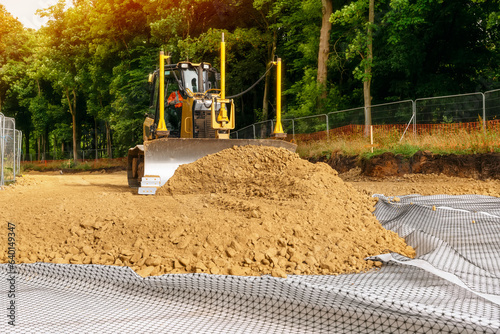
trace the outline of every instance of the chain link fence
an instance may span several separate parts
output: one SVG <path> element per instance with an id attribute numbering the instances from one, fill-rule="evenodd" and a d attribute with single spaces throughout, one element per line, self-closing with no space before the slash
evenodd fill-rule
<path id="1" fill-rule="evenodd" d="M 433 124 L 441 124 L 465 122 L 473 122 L 481 119 L 486 119 L 485 111 L 483 103 L 484 101 L 484 93 L 476 93 L 470 94 L 418 99 L 415 101 L 416 105 L 416 123 Z"/>
<path id="2" fill-rule="evenodd" d="M 500 118 L 500 89 L 496 90 L 490 91 L 484 93 L 484 108 L 485 114 L 486 115 L 489 116 L 487 120 L 491 121 L 492 120 L 499 120 Z"/>
<path id="3" fill-rule="evenodd" d="M 269 138 L 272 134 L 274 130 L 275 120 L 267 120 L 269 121 L 258 122 L 245 127 L 237 131 L 231 132 L 230 137 L 233 139 L 246 139 L 251 138 L 256 139 Z"/>
<path id="4" fill-rule="evenodd" d="M 15 174 L 20 176 L 21 172 L 21 167 L 22 147 L 22 131 L 18 130 L 16 130 L 16 137 L 15 141 L 16 145 L 16 152 L 15 156 L 16 160 L 15 165 Z"/>
<path id="5" fill-rule="evenodd" d="M 408 100 L 375 105 L 371 106 L 371 123 L 374 127 L 386 130 L 395 129 L 404 134 L 410 132 L 415 134 L 432 131 L 436 129 L 445 130 L 462 128 L 469 129 L 494 128 L 500 127 L 500 89 L 484 92 Z M 321 114 L 290 119 L 284 119 L 282 123 L 284 130 L 291 138 L 300 140 L 305 138 L 309 140 L 328 139 L 333 135 L 361 134 L 364 130 L 366 107 L 360 107 L 351 109 L 330 112 L 326 114 Z M 249 139 L 269 138 L 273 131 L 274 120 L 256 123 L 243 128 L 232 133 L 232 138 Z"/>
<path id="6" fill-rule="evenodd" d="M 6 117 L 0 112 L 0 186 L 2 186 L 6 183 L 15 181 L 16 175 L 20 174 L 21 143 L 22 135 L 21 131 L 15 129 L 15 118 Z"/>

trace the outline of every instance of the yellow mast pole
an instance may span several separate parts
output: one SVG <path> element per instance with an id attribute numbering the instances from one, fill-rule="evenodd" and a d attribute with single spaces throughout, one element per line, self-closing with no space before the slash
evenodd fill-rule
<path id="1" fill-rule="evenodd" d="M 164 53 L 162 50 L 160 53 L 160 85 L 159 90 L 160 88 L 159 100 L 160 98 L 159 104 L 160 102 L 159 109 L 159 119 L 157 131 L 168 131 L 167 127 L 166 126 L 164 115 L 164 111 L 165 103 L 164 105 L 165 98 L 164 93 L 165 95 L 165 90 L 164 85 L 165 87 L 164 79 L 165 71 L 164 62 L 165 58 Z"/>
<path id="2" fill-rule="evenodd" d="M 225 48 L 224 33 L 222 33 L 221 50 L 221 100 L 225 100 Z M 222 128 L 225 128 L 226 123 L 230 122 L 229 121 L 227 114 L 227 110 L 224 102 L 221 102 L 221 105 L 219 113 L 217 118 L 217 122 L 221 123 Z"/>
<path id="3" fill-rule="evenodd" d="M 211 112 L 212 118 L 212 128 L 216 130 L 216 138 L 223 139 L 229 139 L 229 130 L 233 130 L 235 126 L 234 111 L 234 105 L 232 100 L 227 100 L 225 94 L 225 62 L 226 58 L 225 54 L 226 48 L 225 49 L 224 33 L 222 33 L 221 50 L 221 68 L 220 75 L 221 87 L 220 98 L 213 100 Z M 216 110 L 215 110 L 217 103 L 220 103 L 220 108 L 216 118 L 215 116 Z M 228 111 L 225 104 L 230 104 L 231 106 L 230 110 L 231 118 L 228 117 Z"/>
<path id="4" fill-rule="evenodd" d="M 283 131 L 283 129 L 281 121 L 281 85 L 282 87 L 281 78 L 282 66 L 281 62 L 281 58 L 278 58 L 276 63 L 274 64 L 277 64 L 277 86 L 276 90 L 277 100 L 276 106 L 277 104 L 276 111 L 276 123 L 275 128 L 273 134 L 276 137 L 285 137 L 286 135 Z"/>
<path id="5" fill-rule="evenodd" d="M 225 99 L 225 48 L 224 33 L 222 33 L 221 50 L 221 99 Z"/>
<path id="6" fill-rule="evenodd" d="M 221 50 L 221 104 L 219 113 L 217 118 L 217 122 L 221 124 L 221 128 L 226 129 L 226 124 L 230 122 L 227 114 L 227 110 L 225 104 L 225 57 L 225 49 L 224 33 L 222 33 Z M 217 132 L 219 138 L 225 137 L 229 138 L 228 135 Z"/>

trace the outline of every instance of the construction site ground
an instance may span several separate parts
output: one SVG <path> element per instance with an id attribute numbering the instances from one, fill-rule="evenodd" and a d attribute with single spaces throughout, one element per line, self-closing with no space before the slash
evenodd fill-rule
<path id="1" fill-rule="evenodd" d="M 408 174 L 401 176 L 381 177 L 383 178 L 363 176 L 359 167 L 339 175 L 343 180 L 352 184 L 358 190 L 371 195 L 376 194 L 382 194 L 388 196 L 400 196 L 414 194 L 424 195 L 423 196 L 444 194 L 449 195 L 468 195 L 468 194 L 500 197 L 500 179 L 494 179 L 480 180 L 472 178 L 466 178 L 449 176 L 441 174 Z"/>
<path id="2" fill-rule="evenodd" d="M 214 194 L 203 197 L 186 191 L 182 194 L 149 196 L 139 196 L 136 189 L 128 188 L 126 172 L 86 172 L 68 174 L 57 172 L 30 172 L 18 178 L 17 182 L 0 192 L 2 206 L 1 219 L 16 224 L 17 263 L 45 262 L 62 263 L 128 265 L 142 276 L 159 275 L 167 273 L 203 272 L 215 274 L 251 275 L 268 274 L 284 277 L 288 274 L 325 274 L 364 271 L 378 264 L 363 265 L 362 258 L 382 250 L 374 249 L 367 253 L 360 247 L 346 245 L 346 258 L 338 259 L 339 263 L 351 261 L 351 266 L 337 268 L 334 259 L 321 260 L 314 254 L 333 251 L 325 245 L 334 238 L 330 235 L 324 240 L 313 235 L 309 243 L 297 240 L 305 239 L 310 231 L 302 231 L 300 226 L 288 233 L 283 226 L 281 231 L 273 230 L 272 221 L 307 220 L 307 211 L 324 210 L 324 199 L 314 206 L 310 197 L 291 204 L 303 203 L 303 207 L 298 207 L 296 217 L 291 208 L 274 209 L 275 201 L 268 205 L 261 200 L 249 202 L 233 197 Z M 500 197 L 500 181 L 467 179 L 438 175 L 409 175 L 379 179 L 360 175 L 359 168 L 340 175 L 346 183 L 343 187 L 351 186 L 364 195 L 382 194 L 388 196 L 446 194 L 450 195 L 475 194 Z M 211 234 L 202 227 L 214 219 L 227 229 Z M 281 233 L 286 240 L 278 238 L 266 240 L 259 246 L 256 239 L 264 239 L 264 233 Z M 345 241 L 350 243 L 348 236 L 366 243 L 357 233 L 343 230 Z M 360 256 L 356 263 L 349 252 Z M 1 262 L 8 262 L 5 251 Z M 243 265 L 233 266 L 231 259 Z M 397 241 L 383 237 L 390 244 Z M 241 234 L 234 233 L 238 228 L 245 232 Z M 404 253 L 404 246 L 396 251 Z M 361 216 L 352 220 L 367 219 Z M 305 212 L 305 216 L 300 217 L 300 211 Z M 252 250 L 245 249 L 251 244 Z M 376 202 L 368 203 L 370 207 Z"/>
<path id="3" fill-rule="evenodd" d="M 179 167 L 173 177 L 154 195 L 140 195 L 128 185 L 126 171 L 66 173 L 62 171 L 28 172 L 0 191 L 0 220 L 4 225 L 4 232 L 0 234 L 0 264 L 4 291 L 16 289 L 17 333 L 90 333 L 117 332 L 124 333 L 185 331 L 209 333 L 256 332 L 331 332 L 388 333 L 404 331 L 418 333 L 498 332 L 500 308 L 498 276 L 498 225 L 500 193 L 500 180 L 463 178 L 433 174 L 412 174 L 380 178 L 363 176 L 359 167 L 340 174 L 325 163 L 312 163 L 285 149 L 260 146 L 231 147 Z"/>

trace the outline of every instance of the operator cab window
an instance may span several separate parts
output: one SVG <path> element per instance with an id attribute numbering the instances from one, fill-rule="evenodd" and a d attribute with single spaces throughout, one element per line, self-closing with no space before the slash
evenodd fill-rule
<path id="1" fill-rule="evenodd" d="M 184 70 L 183 71 L 184 81 L 186 88 L 187 88 L 193 92 L 198 92 L 198 75 L 195 69 L 186 69 Z"/>

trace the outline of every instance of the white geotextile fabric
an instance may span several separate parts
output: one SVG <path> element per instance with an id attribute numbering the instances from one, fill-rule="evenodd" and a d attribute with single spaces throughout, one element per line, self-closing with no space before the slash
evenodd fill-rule
<path id="1" fill-rule="evenodd" d="M 384 226 L 404 236 L 417 252 L 417 260 L 411 260 L 392 253 L 378 257 L 386 262 L 380 270 L 365 273 L 333 276 L 288 276 L 287 280 L 268 276 L 256 277 L 223 276 L 200 274 L 178 274 L 142 279 L 129 268 L 112 266 L 48 264 L 44 263 L 16 265 L 16 326 L 8 325 L 7 310 L 8 299 L 7 265 L 0 265 L 0 289 L 3 313 L 0 322 L 0 333 L 295 333 L 500 333 L 500 306 L 497 302 L 500 292 L 500 199 L 486 196 L 403 196 L 400 202 L 390 202 L 383 195 L 377 195 L 380 199 L 375 213 Z M 418 267 L 419 262 L 425 269 Z"/>

